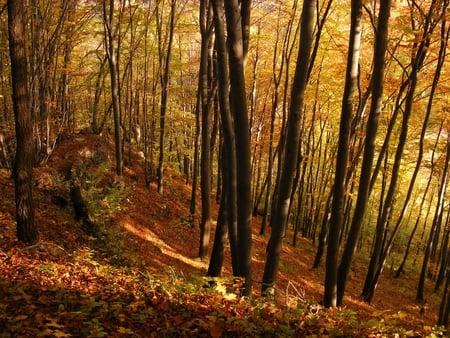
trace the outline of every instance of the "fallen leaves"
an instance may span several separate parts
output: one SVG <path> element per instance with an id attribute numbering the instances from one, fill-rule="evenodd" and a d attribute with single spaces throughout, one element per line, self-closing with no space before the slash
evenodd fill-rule
<path id="1" fill-rule="evenodd" d="M 405 320 L 405 313 L 396 311 L 375 313 L 372 319 L 360 320 L 356 313 L 348 309 L 326 310 L 316 304 L 306 302 L 303 293 L 292 284 L 286 291 L 295 303 L 286 304 L 267 302 L 263 299 L 243 299 L 238 296 L 242 281 L 234 278 L 215 278 L 207 288 L 203 276 L 205 264 L 193 258 L 198 231 L 187 218 L 187 202 L 190 194 L 187 186 L 174 176 L 163 197 L 152 193 L 142 185 L 133 186 L 133 192 L 117 189 L 114 198 L 104 198 L 98 205 L 108 218 L 115 217 L 111 222 L 104 222 L 105 231 L 97 237 L 90 237 L 82 232 L 77 224 L 71 220 L 71 210 L 51 209 L 44 191 L 38 191 L 37 219 L 39 223 L 42 241 L 28 248 L 15 241 L 15 225 L 13 219 L 13 188 L 6 175 L 0 183 L 0 194 L 7 197 L 0 206 L 0 272 L 0 338 L 22 336 L 85 337 L 184 337 L 329 336 L 350 335 L 355 337 L 384 335 L 389 336 L 396 331 L 408 336 L 412 332 L 396 327 L 396 320 Z M 120 204 L 121 192 L 130 192 L 127 203 L 128 209 L 111 207 Z M 264 241 L 256 235 L 255 241 L 259 246 L 260 255 L 264 254 Z M 61 154 L 75 150 L 71 141 L 66 149 L 60 148 Z M 434 332 L 434 327 L 424 327 L 424 332 Z M 51 163 L 56 169 L 62 165 L 55 161 Z M 133 172 L 142 175 L 137 167 Z M 299 262 L 292 259 L 297 269 Z"/>

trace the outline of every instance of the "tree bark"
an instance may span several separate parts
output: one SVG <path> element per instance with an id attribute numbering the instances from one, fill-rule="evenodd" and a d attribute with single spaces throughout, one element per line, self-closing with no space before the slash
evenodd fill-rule
<path id="1" fill-rule="evenodd" d="M 424 29 L 421 38 L 417 43 L 416 52 L 413 56 L 411 62 L 411 69 L 407 80 L 408 86 L 404 105 L 398 105 L 395 109 L 402 112 L 402 121 L 398 143 L 395 152 L 394 162 L 386 196 L 382 204 L 380 215 L 377 222 L 374 245 L 366 276 L 362 294 L 365 301 L 370 303 L 372 299 L 386 260 L 388 254 L 398 230 L 398 226 L 391 231 L 390 237 L 388 240 L 388 225 L 391 219 L 393 211 L 395 194 L 397 190 L 397 184 L 399 177 L 402 158 L 408 135 L 409 121 L 413 108 L 414 96 L 418 81 L 418 75 L 422 67 L 430 45 L 431 34 L 436 26 L 434 19 L 435 15 L 435 4 L 431 4 L 427 14 L 424 18 Z"/>
<path id="2" fill-rule="evenodd" d="M 245 44 L 246 34 L 243 33 L 242 24 L 247 22 L 247 18 L 242 16 L 239 10 L 240 6 L 238 0 L 227 0 L 224 4 L 228 38 L 227 42 L 229 68 L 230 84 L 230 95 L 231 111 L 234 118 L 237 167 L 237 208 L 238 230 L 238 250 L 240 259 L 238 275 L 245 278 L 245 283 L 243 291 L 243 295 L 250 296 L 252 285 L 251 260 L 252 256 L 251 252 L 252 244 L 252 214 L 251 191 L 250 144 L 249 127 L 248 117 L 246 92 L 244 72 L 246 51 Z M 250 0 L 240 2 L 243 8 L 250 4 Z M 248 12 L 244 11 L 244 14 L 250 14 L 250 9 Z"/>
<path id="3" fill-rule="evenodd" d="M 380 6 L 378 24 L 376 35 L 375 48 L 373 60 L 374 66 L 372 78 L 372 97 L 370 111 L 366 129 L 366 133 L 364 151 L 359 183 L 358 194 L 353 218 L 338 270 L 337 299 L 337 305 L 341 306 L 342 304 L 346 283 L 357 242 L 359 238 L 367 205 L 369 199 L 371 171 L 375 152 L 375 144 L 380 115 L 382 107 L 382 103 L 385 55 L 386 51 L 388 34 L 388 24 L 390 13 L 391 0 L 383 2 Z"/>
<path id="4" fill-rule="evenodd" d="M 177 5 L 177 0 L 170 0 L 170 19 L 168 37 L 167 50 L 164 58 L 161 42 L 159 40 L 160 66 L 164 66 L 164 69 L 160 77 L 161 87 L 161 91 L 160 122 L 159 149 L 159 159 L 157 172 L 158 182 L 158 191 L 162 196 L 163 192 L 165 150 L 164 152 L 165 140 L 165 136 L 166 132 L 165 129 L 167 106 L 168 91 L 170 71 L 170 66 L 172 49 L 175 23 L 175 13 Z M 157 34 L 161 40 L 161 31 Z M 163 29 L 159 26 L 159 30 Z"/>
<path id="5" fill-rule="evenodd" d="M 358 64 L 361 44 L 362 24 L 362 0 L 352 0 L 351 5 L 351 23 L 349 43 L 349 51 L 347 59 L 347 66 L 345 86 L 343 97 L 336 167 L 329 233 L 326 260 L 325 287 L 324 298 L 324 305 L 328 307 L 335 307 L 337 304 L 337 277 L 339 242 L 344 216 L 344 202 L 346 189 L 345 185 L 346 181 L 349 151 L 353 103 L 355 92 L 357 88 Z"/>
<path id="6" fill-rule="evenodd" d="M 7 4 L 8 10 L 8 26 L 12 84 L 12 95 L 15 123 L 16 139 L 17 145 L 13 173 L 15 184 L 15 195 L 16 211 L 17 233 L 18 240 L 28 244 L 32 244 L 38 242 L 38 234 L 37 227 L 35 223 L 32 187 L 33 134 L 31 108 L 30 103 L 30 94 L 28 88 L 28 63 L 26 53 L 26 40 L 24 10 L 27 5 L 25 1 L 17 0 L 8 0 Z"/>
<path id="7" fill-rule="evenodd" d="M 201 165 L 201 183 L 202 211 L 200 227 L 200 236 L 199 257 L 202 259 L 208 256 L 211 227 L 211 189 L 212 181 L 211 158 L 211 136 L 212 124 L 211 120 L 212 106 L 212 100 L 210 91 L 212 79 L 211 73 L 212 69 L 211 63 L 212 57 L 212 16 L 211 7 L 208 0 L 202 0 L 200 6 L 200 23 L 202 40 L 201 45 L 201 52 L 199 82 L 202 122 Z"/>
<path id="8" fill-rule="evenodd" d="M 105 39 L 107 55 L 109 65 L 111 86 L 111 95 L 113 112 L 114 122 L 114 137 L 116 164 L 116 175 L 121 176 L 123 172 L 123 161 L 121 129 L 120 122 L 121 124 L 120 103 L 119 95 L 120 97 L 119 86 L 119 76 L 117 72 L 117 66 L 114 31 L 114 0 L 110 0 L 109 7 L 109 11 L 107 11 L 106 0 L 103 0 L 103 8 L 105 31 Z"/>
<path id="9" fill-rule="evenodd" d="M 287 222 L 294 177 L 298 163 L 300 136 L 300 127 L 308 76 L 307 72 L 309 63 L 313 36 L 313 26 L 315 7 L 315 0 L 306 0 L 303 4 L 301 19 L 300 42 L 296 68 L 292 88 L 292 93 L 290 107 L 287 124 L 285 153 L 280 180 L 278 194 L 275 207 L 272 211 L 270 223 L 272 227 L 272 231 L 267 248 L 267 257 L 264 272 L 261 292 L 264 294 L 272 294 L 274 291 L 274 284 L 276 275 L 278 268 L 283 239 L 285 234 L 285 227 Z"/>
<path id="10" fill-rule="evenodd" d="M 227 194 L 228 234 L 230 246 L 233 275 L 239 276 L 239 263 L 237 223 L 237 174 L 235 134 L 230 104 L 229 79 L 228 58 L 225 35 L 224 14 L 224 5 L 223 0 L 213 0 L 214 24 L 216 39 L 215 44 L 217 52 L 218 95 L 220 108 L 221 120 L 224 142 L 224 147 L 222 159 L 223 174 L 222 185 L 223 183 L 222 194 Z"/>

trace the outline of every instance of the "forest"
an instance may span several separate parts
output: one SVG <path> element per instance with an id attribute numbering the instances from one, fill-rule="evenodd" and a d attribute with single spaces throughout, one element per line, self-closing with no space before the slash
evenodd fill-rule
<path id="1" fill-rule="evenodd" d="M 84 327 L 81 336 L 295 336 L 444 336 L 450 321 L 450 210 L 448 185 L 450 157 L 449 72 L 449 0 L 143 0 L 0 0 L 0 195 L 0 267 L 6 275 L 0 277 L 0 337 L 27 336 L 79 336 L 78 325 Z"/>

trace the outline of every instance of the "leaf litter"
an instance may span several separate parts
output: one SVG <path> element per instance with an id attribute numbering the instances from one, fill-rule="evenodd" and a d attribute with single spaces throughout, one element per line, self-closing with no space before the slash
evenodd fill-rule
<path id="1" fill-rule="evenodd" d="M 119 207 L 110 208 L 106 198 L 90 205 L 100 216 L 102 231 L 96 236 L 86 234 L 74 220 L 72 210 L 50 203 L 49 191 L 64 191 L 51 177 L 63 174 L 67 167 L 67 156 L 63 155 L 97 142 L 99 136 L 84 135 L 77 138 L 77 142 L 68 141 L 60 144 L 51 159 L 51 166 L 35 168 L 35 177 L 47 177 L 45 187 L 35 186 L 36 218 L 40 234 L 40 242 L 28 248 L 15 240 L 14 205 L 14 188 L 8 171 L 0 168 L 0 193 L 3 197 L 0 207 L 0 337 L 215 337 L 330 336 L 378 337 L 394 335 L 413 336 L 440 335 L 434 327 L 437 309 L 429 310 L 426 315 L 413 314 L 417 306 L 407 295 L 393 294 L 382 283 L 378 290 L 380 301 L 369 306 L 358 300 L 357 291 L 360 281 L 352 281 L 354 286 L 346 300 L 348 307 L 327 310 L 320 306 L 323 273 L 310 268 L 314 250 L 309 242 L 301 240 L 301 246 L 294 248 L 287 244 L 283 250 L 283 264 L 291 267 L 280 270 L 276 301 L 259 299 L 257 294 L 262 274 L 266 239 L 258 235 L 258 219 L 255 219 L 254 248 L 254 295 L 251 300 L 238 297 L 239 283 L 232 277 L 217 278 L 213 287 L 205 287 L 205 274 L 208 263 L 197 260 L 198 227 L 192 226 L 189 211 L 190 188 L 183 177 L 169 169 L 164 196 L 157 195 L 155 185 L 145 186 L 141 164 L 136 155 L 123 178 L 124 185 L 131 187 Z M 230 259 L 227 251 L 222 275 L 231 276 Z M 194 224 L 199 218 L 198 212 L 193 218 Z M 99 184 L 105 184 L 106 178 L 102 178 Z M 113 175 L 112 169 L 104 175 Z"/>

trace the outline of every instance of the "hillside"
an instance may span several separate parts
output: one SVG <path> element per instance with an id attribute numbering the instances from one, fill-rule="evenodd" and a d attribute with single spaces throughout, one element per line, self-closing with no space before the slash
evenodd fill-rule
<path id="1" fill-rule="evenodd" d="M 199 238 L 198 228 L 191 223 L 189 212 L 190 186 L 185 184 L 184 178 L 172 170 L 167 170 L 164 195 L 160 196 L 153 185 L 146 187 L 139 157 L 134 153 L 122 179 L 116 180 L 109 161 L 91 162 L 78 159 L 82 154 L 108 142 L 100 136 L 79 134 L 68 138 L 59 144 L 46 165 L 34 169 L 35 212 L 40 234 L 40 243 L 27 247 L 15 240 L 14 206 L 14 186 L 8 170 L 0 169 L 0 272 L 0 337 L 74 337 L 78 336 L 101 337 L 169 337 L 312 336 L 393 336 L 395 332 L 403 336 L 430 336 L 437 318 L 439 298 L 430 294 L 427 304 L 419 304 L 414 299 L 417 282 L 415 274 L 406 272 L 400 279 L 395 279 L 385 270 L 372 305 L 359 301 L 358 295 L 362 286 L 365 270 L 354 268 L 349 283 L 344 309 L 325 309 L 320 306 L 323 281 L 323 269 L 311 270 L 315 249 L 309 241 L 301 239 L 295 248 L 286 243 L 283 250 L 275 303 L 263 301 L 259 296 L 267 239 L 258 235 L 260 219 L 254 218 L 254 296 L 250 301 L 235 296 L 240 280 L 230 278 L 230 261 L 225 262 L 223 277 L 213 284 L 203 277 L 208 264 L 196 258 Z M 85 178 L 83 196 L 88 203 L 90 216 L 96 227 L 87 231 L 75 218 L 69 195 L 68 176 L 75 163 L 83 167 Z M 105 151 L 112 155 L 110 144 Z"/>

